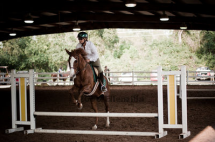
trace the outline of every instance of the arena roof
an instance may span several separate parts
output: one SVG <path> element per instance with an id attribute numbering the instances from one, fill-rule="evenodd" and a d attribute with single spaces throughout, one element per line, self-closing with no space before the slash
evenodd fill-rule
<path id="1" fill-rule="evenodd" d="M 126 7 L 125 4 L 126 0 L 53 0 L 1 0 L 0 23 L 0 41 L 6 40 L 19 37 L 67 32 L 73 32 L 73 27 L 77 21 L 82 30 L 88 30 L 108 28 L 123 28 L 146 29 L 180 29 L 180 25 L 184 22 L 189 30 L 215 30 L 215 0 L 136 0 L 136 7 Z M 24 23 L 24 19 L 30 14 L 35 22 L 31 24 Z M 169 17 L 169 21 L 159 21 L 164 12 Z M 15 32 L 17 36 L 8 36 L 11 31 Z"/>

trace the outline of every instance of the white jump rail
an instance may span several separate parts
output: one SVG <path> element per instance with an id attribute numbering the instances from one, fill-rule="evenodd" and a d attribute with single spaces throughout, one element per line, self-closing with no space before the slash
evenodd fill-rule
<path id="1" fill-rule="evenodd" d="M 158 113 L 87 113 L 65 112 L 35 112 L 35 98 L 34 81 L 33 83 L 34 77 L 34 70 L 29 70 L 29 73 L 17 74 L 13 69 L 11 76 L 11 93 L 12 115 L 12 129 L 7 129 L 5 133 L 11 133 L 17 131 L 22 131 L 25 129 L 22 127 L 18 127 L 18 125 L 30 125 L 30 130 L 23 131 L 25 134 L 34 133 L 49 133 L 72 134 L 81 134 L 104 135 L 118 135 L 141 136 L 155 136 L 155 138 L 159 138 L 163 137 L 167 135 L 167 131 L 164 131 L 164 129 L 169 128 L 174 129 L 174 128 L 178 129 L 182 129 L 182 134 L 180 134 L 179 138 L 184 138 L 189 137 L 190 133 L 187 129 L 187 110 L 186 87 L 186 67 L 182 66 L 180 71 L 162 71 L 162 67 L 158 67 Z M 158 118 L 158 132 L 140 132 L 118 131 L 99 131 L 77 130 L 60 130 L 46 129 L 36 128 L 35 116 L 64 116 L 73 117 L 71 116 L 80 117 L 154 117 Z M 164 124 L 163 105 L 163 92 L 162 75 L 168 75 L 168 124 Z M 176 83 L 176 75 L 181 75 L 181 93 L 182 111 L 182 124 L 177 124 L 177 99 L 176 88 L 177 90 Z M 16 119 L 17 115 L 16 92 L 15 81 L 15 77 L 20 77 L 20 83 L 19 81 L 20 91 L 20 107 L 19 105 L 20 111 L 20 120 Z M 26 79 L 24 78 L 29 78 L 30 102 L 30 120 L 27 120 L 26 86 Z"/>

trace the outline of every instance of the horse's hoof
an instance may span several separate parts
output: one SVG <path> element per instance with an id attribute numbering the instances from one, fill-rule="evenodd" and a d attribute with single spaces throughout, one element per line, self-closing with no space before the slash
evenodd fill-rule
<path id="1" fill-rule="evenodd" d="M 107 123 L 106 123 L 105 127 L 110 127 L 110 122 L 109 122 Z"/>
<path id="2" fill-rule="evenodd" d="M 78 105 L 78 101 L 76 99 L 75 102 L 74 102 L 76 106 Z"/>
<path id="3" fill-rule="evenodd" d="M 97 125 L 95 124 L 92 128 L 92 130 L 96 130 L 97 129 Z"/>
<path id="4" fill-rule="evenodd" d="M 82 103 L 78 105 L 78 109 L 81 110 L 83 107 Z"/>
<path id="5" fill-rule="evenodd" d="M 105 127 L 110 127 L 110 125 L 108 124 L 106 124 Z"/>

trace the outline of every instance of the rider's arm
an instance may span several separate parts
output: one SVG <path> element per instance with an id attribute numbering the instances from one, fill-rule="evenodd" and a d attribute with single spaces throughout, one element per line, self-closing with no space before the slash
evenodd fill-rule
<path id="1" fill-rule="evenodd" d="M 93 43 L 91 41 L 90 43 L 89 47 L 90 45 L 91 54 L 88 54 L 87 58 L 88 57 L 90 61 L 94 61 L 95 62 L 98 58 L 99 57 L 98 54 L 97 49 Z"/>
<path id="2" fill-rule="evenodd" d="M 81 44 L 79 42 L 76 46 L 76 49 L 81 47 Z"/>

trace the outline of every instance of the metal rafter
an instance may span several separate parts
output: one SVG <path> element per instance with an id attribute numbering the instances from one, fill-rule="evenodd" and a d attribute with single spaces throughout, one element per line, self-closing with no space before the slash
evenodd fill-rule
<path id="1" fill-rule="evenodd" d="M 164 3 L 160 0 L 146 0 L 148 3 L 137 2 L 137 6 L 133 8 L 129 8 L 125 6 L 125 0 L 121 0 L 121 2 L 114 2 L 110 0 L 98 0 L 96 3 L 88 0 L 75 0 L 71 1 L 65 0 L 59 0 L 55 1 L 49 0 L 30 0 L 32 1 L 22 0 L 18 1 L 12 0 L 3 0 L 0 14 L 0 41 L 13 38 L 25 36 L 45 34 L 65 32 L 71 32 L 75 21 L 81 21 L 79 24 L 83 30 L 110 28 L 129 28 L 152 29 L 179 29 L 179 25 L 183 22 L 187 22 L 189 29 L 210 30 L 214 30 L 215 18 L 215 14 L 213 2 L 212 0 L 200 0 L 201 4 L 192 4 L 193 1 L 189 0 L 185 3 L 181 0 L 171 0 L 174 2 Z M 171 19 L 166 22 L 162 22 L 159 20 L 161 11 L 167 11 L 175 16 L 168 15 Z M 23 22 L 26 14 L 32 13 L 35 22 L 32 24 L 26 24 Z M 12 28 L 17 32 L 17 37 L 9 37 L 8 34 Z M 180 13 L 189 13 L 194 14 L 198 17 L 188 17 Z M 137 11 L 146 11 L 154 15 L 141 14 Z M 122 13 L 119 11 L 127 11 L 133 13 L 133 14 Z M 112 14 L 103 13 L 109 10 Z"/>

